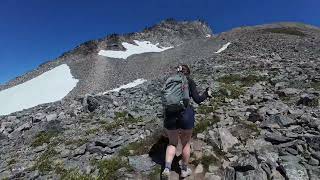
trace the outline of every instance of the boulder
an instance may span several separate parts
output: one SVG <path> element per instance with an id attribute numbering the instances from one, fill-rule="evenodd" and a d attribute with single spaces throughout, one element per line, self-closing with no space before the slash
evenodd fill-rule
<path id="1" fill-rule="evenodd" d="M 54 114 L 50 114 L 46 116 L 46 120 L 49 122 L 57 119 L 57 114 L 53 113 Z"/>
<path id="2" fill-rule="evenodd" d="M 319 98 L 316 96 L 312 94 L 302 94 L 300 97 L 300 98 L 297 103 L 297 105 L 312 106 L 312 107 L 319 106 Z"/>
<path id="3" fill-rule="evenodd" d="M 135 156 L 130 156 L 128 157 L 129 161 L 129 165 L 130 165 L 136 170 L 140 172 L 146 172 L 151 170 L 155 167 L 156 163 L 152 161 L 148 154 L 143 154 L 145 155 Z"/>
<path id="4" fill-rule="evenodd" d="M 235 144 L 239 143 L 238 139 L 237 138 L 233 136 L 227 128 L 219 128 L 218 131 L 221 143 L 221 147 L 224 152 L 229 152 L 227 151 L 235 145 Z"/>
<path id="5" fill-rule="evenodd" d="M 265 136 L 265 140 L 271 142 L 273 144 L 279 144 L 288 142 L 292 140 L 293 139 L 284 136 L 278 133 L 266 133 Z"/>
<path id="6" fill-rule="evenodd" d="M 258 167 L 258 162 L 255 156 L 250 154 L 246 154 L 246 155 L 239 157 L 238 159 L 232 166 L 236 171 L 245 172 L 247 171 L 254 170 Z"/>

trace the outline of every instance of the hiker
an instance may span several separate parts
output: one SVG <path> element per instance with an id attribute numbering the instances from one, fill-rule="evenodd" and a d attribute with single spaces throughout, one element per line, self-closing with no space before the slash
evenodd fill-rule
<path id="1" fill-rule="evenodd" d="M 192 174 L 192 170 L 188 167 L 188 163 L 190 156 L 190 142 L 192 134 L 192 130 L 194 127 L 195 117 L 195 113 L 193 108 L 190 103 L 190 96 L 198 105 L 212 95 L 208 87 L 205 92 L 201 95 L 198 93 L 195 82 L 191 79 L 190 74 L 190 68 L 186 65 L 182 65 L 178 66 L 176 74 L 168 78 L 165 84 L 163 89 L 164 113 L 164 125 L 165 131 L 169 139 L 169 143 L 166 150 L 165 164 L 165 168 L 162 173 L 162 177 L 168 178 L 170 174 L 172 161 L 176 154 L 176 148 L 178 144 L 179 136 L 181 141 L 182 147 L 182 156 L 181 173 L 181 177 L 186 177 Z"/>

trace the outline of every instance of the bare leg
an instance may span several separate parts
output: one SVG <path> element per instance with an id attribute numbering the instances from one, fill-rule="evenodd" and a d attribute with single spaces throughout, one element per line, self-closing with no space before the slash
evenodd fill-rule
<path id="1" fill-rule="evenodd" d="M 180 137 L 181 139 L 182 149 L 183 165 L 187 165 L 189 161 L 191 149 L 190 148 L 190 142 L 192 134 L 192 129 L 188 130 L 181 130 L 181 137 Z"/>
<path id="2" fill-rule="evenodd" d="M 165 157 L 166 166 L 170 165 L 170 166 L 169 170 L 171 168 L 171 164 L 175 155 L 176 155 L 176 147 L 178 143 L 179 131 L 177 130 L 166 130 L 167 136 L 168 134 L 169 141 L 169 145 L 167 146 L 166 153 L 166 159 Z"/>

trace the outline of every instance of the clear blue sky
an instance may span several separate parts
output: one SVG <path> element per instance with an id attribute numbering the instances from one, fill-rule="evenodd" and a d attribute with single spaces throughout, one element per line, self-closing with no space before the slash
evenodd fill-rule
<path id="1" fill-rule="evenodd" d="M 54 59 L 63 53 L 88 40 L 100 38 L 112 33 L 122 33 L 140 31 L 145 27 L 157 23 L 166 18 L 172 17 L 181 20 L 203 19 L 207 21 L 215 33 L 225 31 L 237 26 L 252 25 L 282 21 L 297 21 L 320 26 L 320 0 L 314 0 L 202 0 L 87 0 L 0 0 L 0 84 L 4 83 L 13 78 L 35 68 L 40 64 L 46 61 Z"/>

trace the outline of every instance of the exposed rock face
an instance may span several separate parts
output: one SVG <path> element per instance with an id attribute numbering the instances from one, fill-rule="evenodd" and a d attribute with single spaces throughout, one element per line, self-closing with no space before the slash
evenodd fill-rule
<path id="1" fill-rule="evenodd" d="M 32 71 L 9 82 L 5 85 L 0 87 L 1 90 L 11 87 L 31 79 L 57 66 L 65 63 L 70 67 L 72 75 L 80 81 L 67 98 L 72 98 L 94 93 L 94 94 L 106 91 L 115 88 L 120 85 L 128 83 L 140 78 L 148 79 L 152 79 L 163 76 L 160 74 L 168 70 L 167 67 L 181 60 L 181 53 L 190 60 L 193 60 L 187 56 L 193 54 L 189 51 L 193 47 L 182 45 L 186 42 L 191 41 L 196 44 L 202 44 L 208 34 L 211 36 L 212 32 L 206 23 L 198 21 L 191 21 L 179 22 L 169 19 L 151 27 L 145 29 L 141 32 L 125 34 L 123 35 L 113 34 L 101 39 L 86 42 L 76 47 L 75 49 L 65 53 L 55 60 L 40 65 L 37 69 Z M 152 53 L 156 56 L 135 55 L 126 60 L 109 58 L 98 55 L 99 50 L 125 50 L 121 43 L 125 42 L 134 44 L 134 40 L 149 41 L 154 44 L 159 43 L 160 46 L 171 46 L 178 47 L 180 53 L 178 54 L 168 52 L 158 53 Z M 206 51 L 213 51 L 216 49 L 203 49 Z M 156 67 L 152 66 L 157 63 Z"/>
<path id="2" fill-rule="evenodd" d="M 154 145 L 165 152 L 165 142 L 155 144 L 162 129 L 163 116 L 161 101 L 161 89 L 166 76 L 164 69 L 169 64 L 173 66 L 178 62 L 189 63 L 192 70 L 192 76 L 201 91 L 210 86 L 214 91 L 214 98 L 206 101 L 200 106 L 193 104 L 197 112 L 195 134 L 194 138 L 199 144 L 193 143 L 192 147 L 195 153 L 191 158 L 191 165 L 197 168 L 197 177 L 211 179 L 319 179 L 320 141 L 319 75 L 320 55 L 319 51 L 320 37 L 320 29 L 300 24 L 277 24 L 235 29 L 207 39 L 202 38 L 186 41 L 197 36 L 173 38 L 174 34 L 189 24 L 166 23 L 149 29 L 144 32 L 122 37 L 110 36 L 107 44 L 101 44 L 104 40 L 88 43 L 66 54 L 56 61 L 43 66 L 49 68 L 52 64 L 65 62 L 72 64 L 74 76 L 89 76 L 82 81 L 82 88 L 71 92 L 70 96 L 62 101 L 42 105 L 6 116 L 0 116 L 0 178 L 24 179 L 81 178 L 87 176 L 91 178 L 150 179 L 155 172 L 159 175 L 156 158 L 151 158 L 147 155 L 152 146 L 152 155 L 157 154 Z M 131 57 L 125 62 L 113 61 L 92 55 L 99 49 L 121 49 L 118 42 L 140 37 L 154 42 L 156 36 L 170 38 L 174 40 L 162 42 L 171 44 L 183 42 L 182 46 L 157 54 L 147 54 Z M 87 94 L 89 88 L 93 92 L 124 83 L 138 77 L 148 79 L 147 82 L 134 88 L 103 94 Z M 92 72 L 98 69 L 112 77 L 100 82 L 96 87 L 90 77 L 101 78 Z M 232 42 L 227 49 L 219 53 L 214 53 L 227 42 Z M 194 34 L 203 35 L 209 31 L 203 26 L 202 30 L 196 30 Z M 117 77 L 117 68 L 129 72 Z M 196 23 L 190 27 L 202 27 L 202 23 Z M 185 35 L 194 31 L 192 29 L 182 31 Z M 167 35 L 163 33 L 169 29 L 176 29 Z M 78 56 L 72 53 L 82 51 Z M 93 61 L 94 65 L 88 63 L 89 59 Z M 122 80 L 116 81 L 116 77 Z"/>

